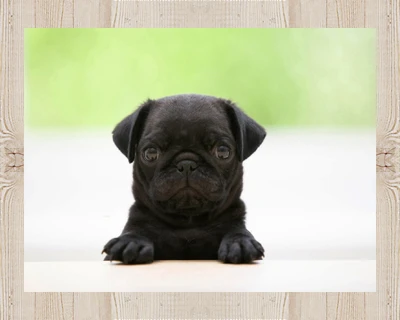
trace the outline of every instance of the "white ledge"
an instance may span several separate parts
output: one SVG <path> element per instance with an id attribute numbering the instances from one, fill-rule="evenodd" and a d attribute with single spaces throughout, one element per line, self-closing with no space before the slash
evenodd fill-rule
<path id="1" fill-rule="evenodd" d="M 78 262 L 25 262 L 24 292 L 376 292 L 376 260 L 265 260 L 249 265 L 233 265 L 225 264 L 214 261 L 161 261 L 145 265 L 124 265 L 102 261 Z"/>

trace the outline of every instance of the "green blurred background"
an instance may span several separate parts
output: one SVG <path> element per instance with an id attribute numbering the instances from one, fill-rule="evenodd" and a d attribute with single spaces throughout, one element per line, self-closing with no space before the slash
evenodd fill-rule
<path id="1" fill-rule="evenodd" d="M 147 98 L 155 98 L 182 93 L 196 93 L 212 95 L 231 99 L 261 124 L 273 126 L 324 126 L 373 127 L 375 123 L 376 76 L 375 51 L 375 29 L 25 29 L 25 120 L 29 128 L 60 127 L 112 127 Z"/>

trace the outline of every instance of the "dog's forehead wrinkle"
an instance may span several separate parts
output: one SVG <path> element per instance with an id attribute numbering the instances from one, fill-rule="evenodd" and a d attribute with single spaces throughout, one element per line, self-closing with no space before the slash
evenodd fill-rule
<path id="1" fill-rule="evenodd" d="M 165 131 L 161 129 L 150 129 L 148 126 L 147 128 L 149 129 L 145 130 L 144 131 L 141 140 L 146 141 L 151 141 L 166 142 L 168 141 L 168 137 Z"/>
<path id="2" fill-rule="evenodd" d="M 154 122 L 165 123 L 180 123 L 183 125 L 198 124 L 196 123 L 202 124 L 205 122 L 209 122 L 216 121 L 227 122 L 227 117 L 216 109 L 209 109 L 201 110 L 197 108 L 189 108 L 182 106 L 184 107 L 174 108 L 170 111 L 166 110 L 167 108 L 161 110 L 153 116 Z"/>
<path id="3" fill-rule="evenodd" d="M 175 107 L 168 110 L 168 107 L 161 106 L 155 109 L 150 115 L 145 126 L 144 135 L 155 135 L 159 133 L 163 133 L 164 137 L 170 140 L 191 139 L 201 140 L 212 131 L 214 136 L 223 135 L 229 135 L 225 128 L 229 128 L 229 122 L 225 114 L 219 110 L 213 108 L 204 112 L 200 112 L 194 108 L 179 107 L 177 112 Z"/>

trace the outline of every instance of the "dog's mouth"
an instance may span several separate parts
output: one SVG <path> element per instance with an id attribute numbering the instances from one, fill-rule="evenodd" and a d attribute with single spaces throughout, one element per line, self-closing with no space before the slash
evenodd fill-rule
<path id="1" fill-rule="evenodd" d="M 205 199 L 212 201 L 220 201 L 224 190 L 224 184 L 221 178 L 210 172 L 201 173 L 201 169 L 196 169 L 191 175 L 186 177 L 181 174 L 177 175 L 169 172 L 163 172 L 156 175 L 151 183 L 149 192 L 152 199 L 163 202 L 170 201 L 178 202 L 182 200 L 181 208 L 192 208 L 197 206 L 196 200 Z M 182 201 L 187 197 L 187 201 Z M 194 204 L 189 201 L 193 200 Z"/>
<path id="2" fill-rule="evenodd" d="M 172 217 L 179 219 L 179 218 L 186 219 L 190 217 L 197 217 L 209 214 L 213 207 L 215 207 L 215 203 L 210 201 L 205 198 L 195 189 L 191 187 L 187 186 L 178 190 L 172 197 L 165 201 L 159 201 L 157 204 L 162 208 L 164 212 Z"/>

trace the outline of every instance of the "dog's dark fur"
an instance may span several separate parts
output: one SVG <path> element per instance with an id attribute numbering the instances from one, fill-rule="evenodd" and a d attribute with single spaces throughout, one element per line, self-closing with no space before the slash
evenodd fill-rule
<path id="1" fill-rule="evenodd" d="M 143 104 L 133 113 L 120 122 L 113 131 L 113 140 L 120 151 L 134 164 L 133 177 L 133 193 L 136 201 L 130 209 L 129 218 L 121 235 L 117 238 L 111 239 L 105 246 L 103 252 L 107 253 L 106 260 L 117 260 L 127 264 L 148 263 L 154 260 L 171 259 L 217 259 L 224 262 L 235 263 L 247 263 L 263 258 L 264 249 L 245 227 L 245 206 L 240 197 L 242 191 L 243 161 L 256 151 L 266 136 L 265 130 L 245 114 L 231 101 L 208 96 L 190 94 L 167 97 L 157 100 L 149 100 Z M 145 150 L 150 147 L 158 150 L 158 159 L 150 161 L 145 159 Z M 227 159 L 216 156 L 216 148 L 222 145 L 218 152 L 231 149 Z"/>

